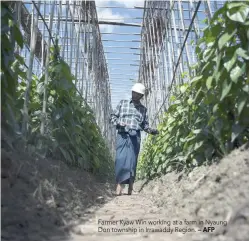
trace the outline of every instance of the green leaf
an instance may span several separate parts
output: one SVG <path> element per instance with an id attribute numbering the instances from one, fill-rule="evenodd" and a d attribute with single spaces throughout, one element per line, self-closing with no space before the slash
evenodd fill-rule
<path id="1" fill-rule="evenodd" d="M 219 38 L 219 35 L 223 32 L 223 28 L 221 24 L 216 24 L 218 25 L 214 25 L 211 29 L 211 31 L 213 35 L 214 36 L 216 37 L 216 40 L 218 36 Z M 215 48 L 212 49 L 215 50 Z"/>
<path id="2" fill-rule="evenodd" d="M 214 75 L 216 82 L 217 83 L 219 82 L 221 74 L 220 68 L 221 62 L 221 60 L 223 56 L 222 57 L 222 52 L 218 52 L 217 54 L 216 61 L 216 65 L 215 70 L 213 75 Z"/>
<path id="3" fill-rule="evenodd" d="M 233 71 L 230 72 L 230 76 L 231 78 L 234 83 L 237 83 L 239 77 L 245 73 L 246 68 L 246 64 L 244 63 L 242 67 L 237 66 L 231 70 Z"/>
<path id="4" fill-rule="evenodd" d="M 195 119 L 195 124 L 197 124 L 203 121 L 203 120 L 202 116 L 198 116 L 196 120 Z"/>
<path id="5" fill-rule="evenodd" d="M 224 7 L 219 9 L 214 13 L 212 20 L 211 18 L 211 23 L 212 25 L 216 22 L 219 17 L 217 16 L 222 15 L 223 15 L 225 10 Z"/>
<path id="6" fill-rule="evenodd" d="M 238 115 L 239 117 L 242 112 L 247 102 L 248 98 L 248 97 L 244 95 L 239 99 L 238 108 Z"/>
<path id="7" fill-rule="evenodd" d="M 220 50 L 225 46 L 228 42 L 235 34 L 237 30 L 236 29 L 230 33 L 228 32 L 224 33 L 219 39 L 218 42 L 218 46 Z"/>
<path id="8" fill-rule="evenodd" d="M 191 104 L 195 101 L 191 98 L 190 98 L 187 100 L 188 104 L 189 105 L 193 105 Z"/>
<path id="9" fill-rule="evenodd" d="M 210 75 L 207 79 L 206 84 L 207 89 L 209 90 L 211 88 L 212 84 L 213 77 L 211 76 Z"/>
<path id="10" fill-rule="evenodd" d="M 229 59 L 226 63 L 225 61 L 224 66 L 228 72 L 230 71 L 233 66 L 236 62 L 237 61 L 237 57 L 236 54 L 234 54 L 231 59 Z"/>
<path id="11" fill-rule="evenodd" d="M 201 147 L 203 146 L 204 142 L 205 141 L 199 141 L 201 142 L 197 142 L 194 147 L 194 149 L 195 151 Z"/>
<path id="12" fill-rule="evenodd" d="M 227 80 L 224 80 L 222 90 L 222 94 L 220 99 L 221 101 L 228 95 L 230 91 L 232 86 L 232 82 L 228 83 L 227 84 Z"/>
<path id="13" fill-rule="evenodd" d="M 187 91 L 188 86 L 186 85 L 182 85 L 180 88 L 180 90 L 182 94 L 185 93 L 186 89 Z"/>
<path id="14" fill-rule="evenodd" d="M 195 102 L 196 102 L 198 98 L 199 98 L 202 93 L 203 89 L 202 91 L 202 87 L 201 89 L 200 87 L 196 94 L 194 101 Z"/>
<path id="15" fill-rule="evenodd" d="M 209 105 L 213 103 L 216 103 L 217 101 L 216 97 L 213 93 L 209 91 L 206 95 L 204 100 L 204 104 Z"/>
<path id="16" fill-rule="evenodd" d="M 209 48 L 208 47 L 205 51 L 204 49 L 203 56 L 204 61 L 208 61 L 210 57 L 213 57 L 211 56 L 215 53 L 215 49 Z"/>
<path id="17" fill-rule="evenodd" d="M 25 63 L 24 58 L 17 54 L 16 53 L 15 57 L 20 63 L 21 65 L 25 65 Z"/>
<path id="18" fill-rule="evenodd" d="M 237 55 L 247 60 L 249 60 L 249 55 L 248 51 L 245 50 L 240 47 L 240 49 L 239 47 L 236 51 Z"/>
<path id="19" fill-rule="evenodd" d="M 215 119 L 215 117 L 213 116 L 211 116 L 208 122 L 208 126 L 212 125 L 214 123 Z M 215 113 L 217 111 L 218 107 L 218 105 L 216 104 L 214 109 L 213 112 Z"/>
<path id="20" fill-rule="evenodd" d="M 63 149 L 64 148 L 59 147 L 59 148 L 65 159 L 65 160 L 70 162 L 71 164 L 73 162 L 68 152 Z"/>
<path id="21" fill-rule="evenodd" d="M 230 9 L 239 7 L 246 6 L 241 2 L 237 2 L 235 3 L 234 1 L 233 3 L 229 3 L 227 4 L 227 8 Z"/>
<path id="22" fill-rule="evenodd" d="M 185 144 L 188 142 L 193 140 L 196 139 L 196 136 L 194 135 L 189 137 L 185 140 Z"/>
<path id="23" fill-rule="evenodd" d="M 191 83 L 196 82 L 201 79 L 202 79 L 203 76 L 202 75 L 194 77 L 191 81 Z"/>
<path id="24" fill-rule="evenodd" d="M 170 101 L 174 102 L 177 98 L 175 97 L 177 96 L 171 96 L 170 99 Z"/>
<path id="25" fill-rule="evenodd" d="M 23 78 L 21 79 L 26 79 L 27 77 L 27 73 L 25 72 L 19 71 L 19 77 Z"/>
<path id="26" fill-rule="evenodd" d="M 232 9 L 227 12 L 227 17 L 233 21 L 243 23 L 247 20 L 249 13 L 249 6 L 243 6 L 238 9 L 236 8 L 237 9 Z"/>
<path id="27" fill-rule="evenodd" d="M 195 134 L 197 134 L 201 133 L 202 129 L 195 129 L 197 130 L 193 130 L 191 131 Z"/>
<path id="28" fill-rule="evenodd" d="M 16 25 L 14 25 L 13 30 L 14 37 L 20 47 L 23 48 L 23 38 L 21 33 L 19 29 Z"/>

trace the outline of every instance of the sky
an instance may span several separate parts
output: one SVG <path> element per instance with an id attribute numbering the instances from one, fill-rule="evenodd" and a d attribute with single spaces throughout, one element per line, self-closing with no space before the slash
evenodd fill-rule
<path id="1" fill-rule="evenodd" d="M 140 37 L 141 27 L 120 26 L 108 25 L 102 25 L 101 23 L 100 28 L 102 40 L 108 40 L 103 42 L 106 60 L 107 60 L 111 89 L 112 107 L 115 108 L 119 101 L 130 97 L 131 93 L 131 88 L 138 77 L 139 66 L 133 66 L 135 65 L 139 65 L 139 59 L 140 49 L 129 49 L 132 48 L 140 48 Z M 128 23 L 142 24 L 143 9 L 135 9 L 133 7 L 144 7 L 144 0 L 138 0 L 134 1 L 128 0 L 117 0 L 113 1 L 103 0 L 96 0 L 97 12 L 99 21 L 112 21 Z M 117 35 L 117 33 L 129 34 L 127 35 Z M 109 7 L 122 7 L 120 8 L 107 8 Z M 127 8 L 133 8 L 133 9 L 125 9 Z M 110 34 L 103 34 L 105 33 L 112 33 Z"/>

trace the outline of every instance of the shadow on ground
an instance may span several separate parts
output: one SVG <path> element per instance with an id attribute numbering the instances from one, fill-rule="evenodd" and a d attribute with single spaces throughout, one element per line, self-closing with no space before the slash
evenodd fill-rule
<path id="1" fill-rule="evenodd" d="M 1 204 L 2 218 L 2 229 L 1 240 L 22 241 L 42 241 L 55 240 L 60 241 L 69 239 L 71 230 L 73 226 L 77 225 L 77 220 L 82 220 L 89 215 L 89 208 L 93 207 L 97 208 L 102 206 L 106 202 L 113 198 L 112 190 L 114 190 L 112 184 L 100 183 L 88 173 L 78 170 L 69 169 L 67 165 L 62 162 L 57 160 L 39 159 L 31 157 L 27 154 L 14 152 L 8 152 L 3 148 L 1 162 L 2 170 L 1 174 L 2 190 Z"/>

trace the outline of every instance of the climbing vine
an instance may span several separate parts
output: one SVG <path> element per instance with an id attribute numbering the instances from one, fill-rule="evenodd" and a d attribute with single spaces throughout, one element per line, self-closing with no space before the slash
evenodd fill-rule
<path id="1" fill-rule="evenodd" d="M 51 58 L 49 66 L 49 82 L 47 87 L 48 117 L 51 121 L 49 124 L 48 130 L 55 140 L 51 153 L 57 153 L 70 164 L 74 166 L 81 166 L 86 169 L 94 171 L 98 170 L 101 166 L 107 169 L 112 165 L 111 159 L 109 155 L 109 151 L 104 141 L 101 136 L 101 132 L 95 121 L 94 114 L 77 90 L 73 82 L 74 77 L 71 73 L 70 68 L 64 60 L 60 58 L 59 52 L 58 41 L 56 40 L 55 46 L 51 48 Z M 45 75 L 40 78 L 40 88 L 42 94 L 43 92 Z"/>
<path id="2" fill-rule="evenodd" d="M 20 31 L 15 21 L 13 14 L 9 9 L 7 3 L 1 2 L 1 117 L 3 126 L 10 131 L 14 132 L 18 132 L 16 120 L 17 114 L 17 106 L 18 95 L 17 91 L 18 85 L 18 79 L 25 78 L 26 73 L 23 69 L 24 61 L 22 57 L 17 53 L 15 51 L 16 45 L 23 49 L 23 39 Z"/>
<path id="3" fill-rule="evenodd" d="M 249 2 L 231 2 L 226 4 L 215 13 L 207 28 L 204 31 L 203 36 L 199 41 L 196 48 L 196 52 L 198 59 L 198 64 L 196 68 L 197 76 L 193 78 L 190 82 L 177 87 L 176 92 L 170 99 L 171 105 L 167 111 L 163 116 L 159 125 L 160 135 L 156 137 L 149 136 L 145 144 L 144 150 L 140 157 L 138 174 L 140 178 L 153 178 L 162 174 L 176 170 L 191 170 L 193 167 L 207 163 L 220 158 L 227 154 L 232 150 L 248 142 L 249 138 L 249 20 Z"/>
<path id="4" fill-rule="evenodd" d="M 73 82 L 74 78 L 68 65 L 60 56 L 60 50 L 58 46 L 58 40 L 56 40 L 54 46 L 50 48 L 50 62 L 48 68 L 48 84 L 45 86 L 45 74 L 40 78 L 33 74 L 29 92 L 28 117 L 28 137 L 25 132 L 24 144 L 25 148 L 31 148 L 44 157 L 51 157 L 60 159 L 71 166 L 81 168 L 96 174 L 104 175 L 108 174 L 112 175 L 113 161 L 106 142 L 103 138 L 100 130 L 95 120 L 94 113 L 77 90 Z M 1 2 L 1 35 L 2 39 L 1 64 L 2 92 L 2 120 L 4 124 L 2 128 L 9 131 L 14 130 L 14 134 L 18 133 L 22 137 L 21 128 L 23 120 L 23 109 L 27 84 L 27 68 L 22 57 L 15 52 L 17 43 L 21 50 L 25 44 L 21 33 L 17 25 L 14 20 L 14 15 L 9 9 L 7 4 Z M 42 134 L 40 130 L 42 118 L 46 118 L 46 132 Z M 42 111 L 43 101 L 47 102 L 46 117 Z M 44 100 L 44 88 L 46 88 L 47 95 Z"/>

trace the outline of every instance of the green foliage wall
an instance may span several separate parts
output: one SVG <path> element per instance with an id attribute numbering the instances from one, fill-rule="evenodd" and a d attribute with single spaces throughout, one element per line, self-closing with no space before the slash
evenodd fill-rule
<path id="1" fill-rule="evenodd" d="M 181 86 L 177 86 L 174 95 L 170 97 L 171 105 L 161 119 L 161 123 L 159 127 L 160 133 L 158 137 L 148 137 L 138 165 L 138 174 L 140 178 L 153 178 L 174 170 L 190 170 L 194 167 L 220 158 L 228 153 L 235 148 L 249 141 L 249 1 L 239 1 L 227 3 L 215 13 L 207 28 L 205 29 L 203 37 L 199 41 L 196 48 L 196 53 L 198 57 L 197 76 L 188 83 Z"/>
<path id="2" fill-rule="evenodd" d="M 97 175 L 104 176 L 111 176 L 113 172 L 113 161 L 107 145 L 107 140 L 103 139 L 100 129 L 96 123 L 94 113 L 77 90 L 73 82 L 74 78 L 67 63 L 61 59 L 57 39 L 55 45 L 50 48 L 50 62 L 48 68 L 49 77 L 47 86 L 44 84 L 45 76 L 39 78 L 33 74 L 28 97 L 28 135 L 25 134 L 25 144 L 26 148 L 32 146 L 35 151 L 41 154 L 45 157 L 50 156 L 54 158 L 58 158 L 74 167 L 80 167 Z M 27 70 L 22 57 L 14 53 L 17 44 L 22 48 L 24 44 L 22 36 L 18 27 L 15 23 L 13 15 L 6 4 L 1 2 L 2 15 L 1 16 L 2 23 L 1 27 L 2 47 L 1 64 L 2 100 L 3 128 L 12 132 L 12 135 L 18 136 L 24 139 L 21 129 L 23 118 L 23 111 L 24 101 L 27 97 L 25 93 L 27 89 Z M 46 118 L 46 130 L 43 136 L 40 133 L 40 129 L 42 118 Z M 46 117 L 42 111 L 43 101 L 47 102 Z M 47 98 L 44 100 L 44 91 L 46 87 Z"/>
<path id="3" fill-rule="evenodd" d="M 24 63 L 22 58 L 15 52 L 15 48 L 17 45 L 22 48 L 23 44 L 22 36 L 14 20 L 14 17 L 12 13 L 9 9 L 6 3 L 1 2 L 1 117 L 4 122 L 3 124 L 11 123 L 13 126 L 15 122 L 15 115 L 13 111 L 15 105 L 18 98 L 17 88 L 18 84 L 18 78 L 26 75 L 19 66 Z"/>

